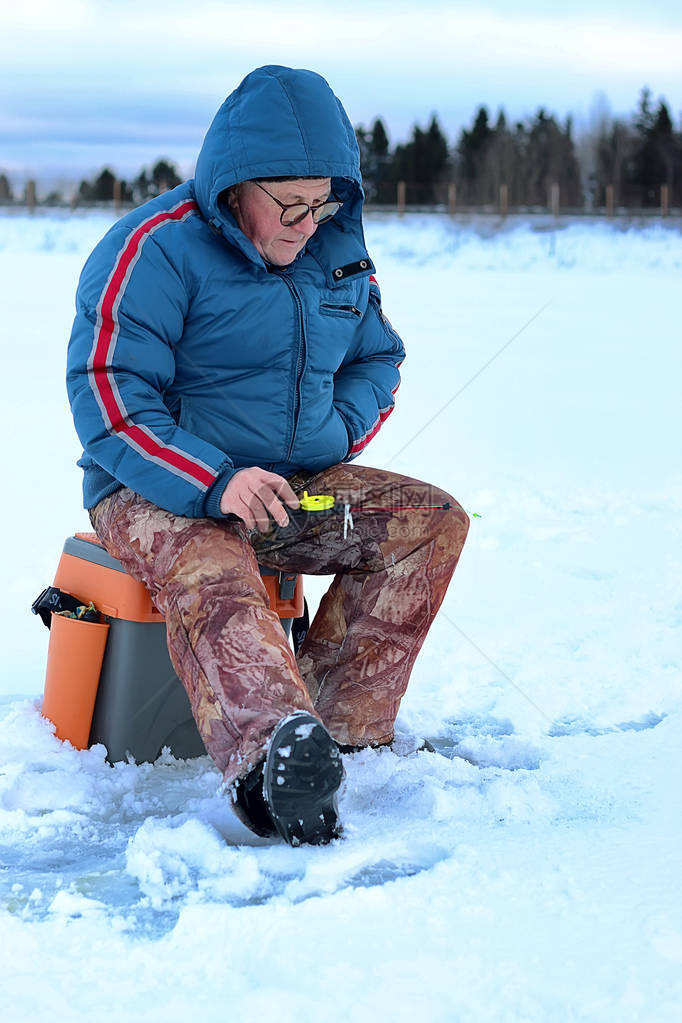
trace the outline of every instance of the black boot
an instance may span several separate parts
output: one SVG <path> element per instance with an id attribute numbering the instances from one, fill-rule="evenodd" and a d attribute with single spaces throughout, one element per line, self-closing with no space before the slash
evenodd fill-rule
<path id="1" fill-rule="evenodd" d="M 263 762 L 251 770 L 245 777 L 236 779 L 231 788 L 232 800 L 235 812 L 245 825 L 256 834 L 262 837 L 273 837 L 277 832 L 263 796 Z"/>
<path id="2" fill-rule="evenodd" d="M 276 830 L 290 845 L 311 844 L 326 844 L 338 836 L 341 830 L 338 819 L 337 791 L 344 777 L 344 771 L 338 747 L 320 720 L 303 710 L 283 719 L 273 733 L 263 769 L 263 793 L 265 805 Z"/>

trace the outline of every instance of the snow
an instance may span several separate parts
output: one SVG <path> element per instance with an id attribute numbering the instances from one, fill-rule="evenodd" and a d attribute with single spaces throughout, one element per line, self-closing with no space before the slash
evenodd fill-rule
<path id="1" fill-rule="evenodd" d="M 43 214 L 0 216 L 3 369 L 0 392 L 7 488 L 3 511 L 5 585 L 0 596 L 3 658 L 0 685 L 0 997 L 3 1020 L 251 1020 L 606 1021 L 677 1021 L 682 997 L 682 775 L 679 575 L 682 567 L 679 378 L 679 287 L 682 247 L 676 222 L 628 228 L 596 222 L 450 222 L 445 218 L 375 216 L 366 227 L 387 314 L 405 338 L 408 353 L 396 411 L 366 453 L 366 462 L 432 481 L 450 491 L 476 517 L 457 573 L 415 669 L 401 712 L 396 748 L 345 756 L 346 778 L 340 799 L 345 838 L 329 847 L 295 849 L 250 835 L 229 811 L 208 757 L 182 763 L 165 754 L 155 765 L 107 764 L 101 746 L 81 753 L 58 741 L 39 713 L 48 633 L 27 607 L 53 575 L 64 537 L 89 525 L 80 505 L 79 451 L 66 404 L 62 370 L 78 272 L 111 216 Z M 305 586 L 314 603 L 324 583 L 310 578 Z M 418 751 L 425 736 L 438 752 Z"/>
<path id="2" fill-rule="evenodd" d="M 294 735 L 298 738 L 305 739 L 309 738 L 315 726 L 314 722 L 302 724 L 295 729 Z M 284 747 L 282 750 L 278 750 L 278 754 L 282 756 L 287 756 L 288 754 L 283 751 L 288 747 Z"/>

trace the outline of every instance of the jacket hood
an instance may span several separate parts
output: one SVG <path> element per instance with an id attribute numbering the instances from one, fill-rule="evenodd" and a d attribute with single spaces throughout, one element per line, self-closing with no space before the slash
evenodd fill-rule
<path id="1" fill-rule="evenodd" d="M 358 193 L 362 196 L 359 152 L 355 134 L 346 113 L 324 78 L 313 72 L 272 65 L 260 68 L 250 73 L 220 107 L 208 131 L 197 161 L 194 184 L 197 201 L 206 220 L 222 222 L 226 215 L 216 202 L 221 191 L 239 182 L 251 179 L 283 176 L 344 178 L 331 186 L 344 199 Z"/>

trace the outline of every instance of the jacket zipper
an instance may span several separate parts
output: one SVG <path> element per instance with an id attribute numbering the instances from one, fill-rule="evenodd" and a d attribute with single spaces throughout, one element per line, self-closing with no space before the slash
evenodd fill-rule
<path id="1" fill-rule="evenodd" d="M 358 308 L 353 305 L 336 305 L 328 303 L 321 303 L 320 308 L 324 310 L 327 310 L 332 313 L 349 313 L 359 318 L 362 318 L 362 313 Z"/>
<path id="2" fill-rule="evenodd" d="M 295 384 L 293 422 L 290 441 L 287 453 L 286 460 L 290 461 L 293 451 L 294 444 L 301 404 L 301 384 L 305 362 L 306 348 L 303 309 L 302 302 L 293 282 L 282 273 L 278 274 L 288 287 L 298 314 L 298 325 L 299 331 L 297 347 L 296 377 Z"/>

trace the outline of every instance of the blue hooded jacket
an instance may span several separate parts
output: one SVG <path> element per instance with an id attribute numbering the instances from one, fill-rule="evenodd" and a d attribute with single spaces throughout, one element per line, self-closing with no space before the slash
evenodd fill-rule
<path id="1" fill-rule="evenodd" d="M 124 216 L 101 240 L 83 269 L 77 293 L 77 311 L 68 352 L 67 387 L 77 432 L 84 447 L 84 503 L 88 509 L 122 485 L 175 514 L 221 517 L 219 503 L 226 484 L 239 468 L 255 465 L 286 476 L 300 469 L 318 471 L 359 454 L 392 410 L 405 350 L 382 312 L 371 260 L 365 246 L 361 220 L 363 198 L 357 142 L 346 114 L 324 79 L 309 71 L 270 66 L 253 71 L 221 106 L 209 130 L 197 162 L 195 178 Z M 345 203 L 335 218 L 321 225 L 294 262 L 280 269 L 268 266 L 219 196 L 228 187 L 244 180 L 279 177 L 331 177 L 333 193 Z"/>

